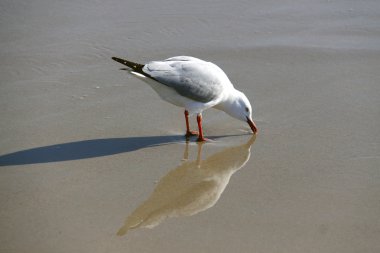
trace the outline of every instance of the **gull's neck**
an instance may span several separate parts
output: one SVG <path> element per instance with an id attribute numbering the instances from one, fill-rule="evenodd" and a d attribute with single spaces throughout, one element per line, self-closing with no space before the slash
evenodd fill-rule
<path id="1" fill-rule="evenodd" d="M 213 107 L 215 108 L 223 111 L 230 115 L 233 114 L 233 110 L 235 106 L 237 99 L 241 96 L 241 92 L 237 90 L 234 88 L 230 89 L 224 94 L 224 95 L 220 102 L 215 106 Z"/>

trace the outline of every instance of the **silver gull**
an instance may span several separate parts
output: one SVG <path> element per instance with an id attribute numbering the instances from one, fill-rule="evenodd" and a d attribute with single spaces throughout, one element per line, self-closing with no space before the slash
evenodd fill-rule
<path id="1" fill-rule="evenodd" d="M 186 122 L 186 136 L 198 135 L 197 141 L 202 142 L 207 140 L 204 136 L 202 126 L 202 112 L 211 107 L 221 110 L 225 112 L 234 118 L 248 123 L 254 134 L 256 134 L 258 130 L 252 118 L 252 108 L 250 103 L 245 94 L 235 89 L 233 85 L 223 70 L 213 63 L 189 56 L 177 56 L 160 61 L 151 61 L 145 64 L 140 64 L 112 56 L 112 59 L 130 68 L 132 73 L 149 84 L 158 94 L 164 100 L 185 109 L 184 113 Z M 194 131 L 190 131 L 188 116 L 196 113 L 199 132 Z"/>

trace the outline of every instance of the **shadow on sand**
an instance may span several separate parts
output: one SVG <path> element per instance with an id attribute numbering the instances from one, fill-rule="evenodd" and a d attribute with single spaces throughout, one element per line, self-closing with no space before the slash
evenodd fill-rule
<path id="1" fill-rule="evenodd" d="M 105 156 L 128 152 L 154 146 L 164 145 L 172 143 L 176 143 L 186 140 L 182 135 L 173 135 L 171 136 L 160 136 L 138 137 L 117 138 L 97 139 L 87 140 L 65 143 L 33 148 L 2 155 L 0 157 L 0 166 L 20 165 L 55 162 L 75 160 Z"/>
<path id="2" fill-rule="evenodd" d="M 167 136 L 158 136 L 136 137 L 118 138 L 96 139 L 79 141 L 52 145 L 28 149 L 6 154 L 0 156 L 0 166 L 23 165 L 55 162 L 68 161 L 105 156 L 134 151 L 145 148 L 187 141 L 183 135 L 169 135 Z M 219 138 L 228 136 L 214 136 L 213 139 Z"/>

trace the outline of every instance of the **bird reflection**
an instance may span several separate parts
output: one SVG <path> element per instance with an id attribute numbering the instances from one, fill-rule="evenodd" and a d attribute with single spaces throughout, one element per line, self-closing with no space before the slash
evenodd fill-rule
<path id="1" fill-rule="evenodd" d="M 172 170 L 159 181 L 154 191 L 149 198 L 133 211 L 127 218 L 124 225 L 120 229 L 117 234 L 121 236 L 126 234 L 131 229 L 140 228 L 153 228 L 169 217 L 191 216 L 208 209 L 215 205 L 218 200 L 225 189 L 232 175 L 246 164 L 250 156 L 250 149 L 255 140 L 254 134 L 247 142 L 241 145 L 227 148 L 202 160 L 201 156 L 203 143 L 198 144 L 198 152 L 196 161 L 187 161 L 188 157 L 188 142 L 186 145 L 184 155 L 184 162 L 179 166 Z"/>

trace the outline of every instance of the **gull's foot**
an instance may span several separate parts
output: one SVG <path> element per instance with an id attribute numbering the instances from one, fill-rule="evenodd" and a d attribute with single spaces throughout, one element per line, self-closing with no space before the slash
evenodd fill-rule
<path id="1" fill-rule="evenodd" d="M 186 138 L 193 136 L 198 136 L 199 134 L 199 132 L 197 131 L 187 131 L 185 135 L 185 137 L 188 137 Z"/>
<path id="2" fill-rule="evenodd" d="M 206 138 L 202 136 L 203 137 L 199 136 L 197 140 L 197 142 L 206 142 L 213 141 L 210 139 Z"/>

